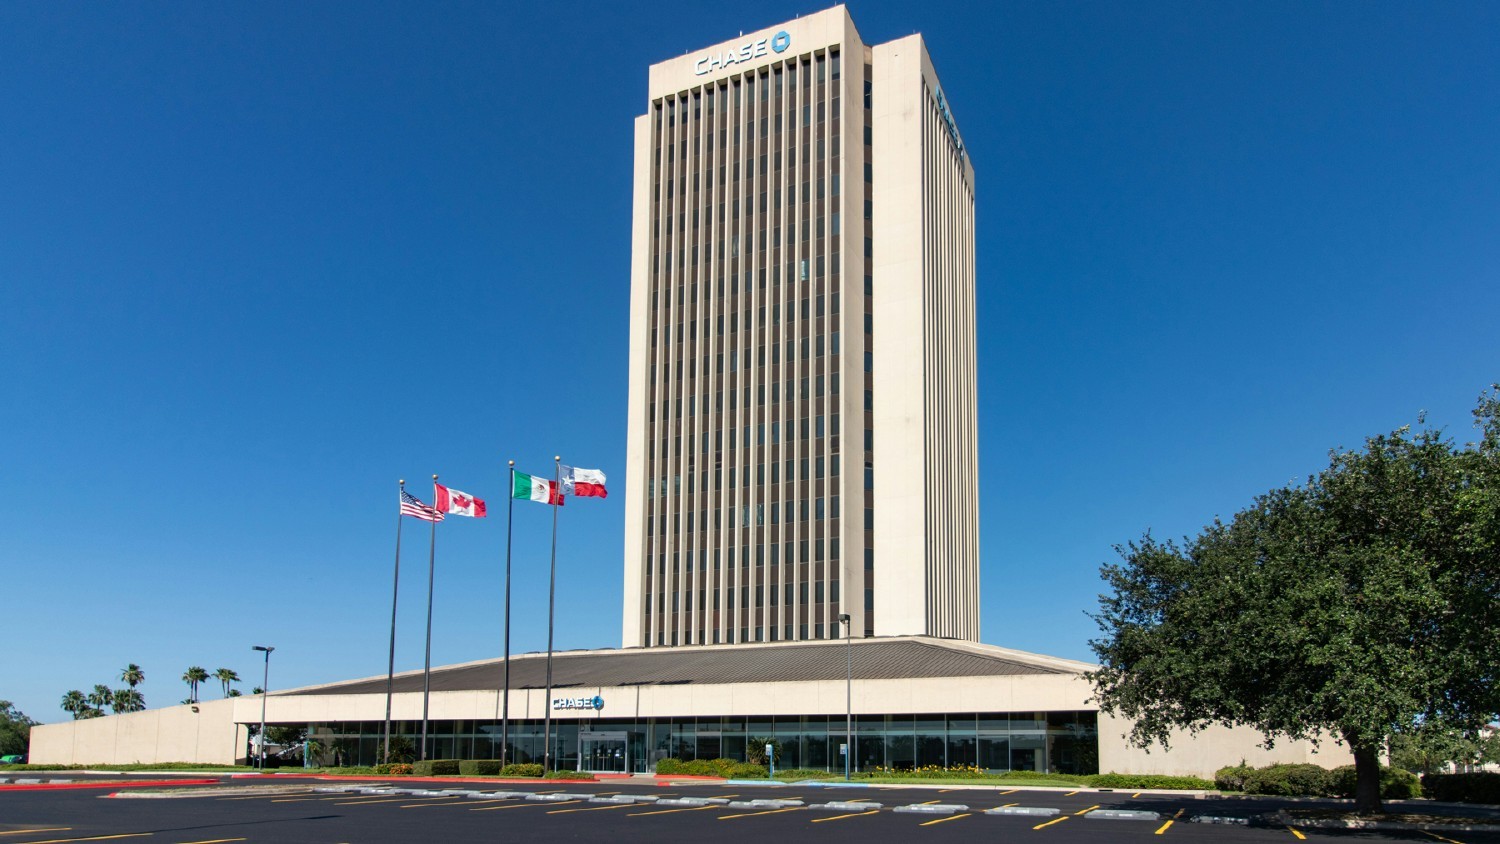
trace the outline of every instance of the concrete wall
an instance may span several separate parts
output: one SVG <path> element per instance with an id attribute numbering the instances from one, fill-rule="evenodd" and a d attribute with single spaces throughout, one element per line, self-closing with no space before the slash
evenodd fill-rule
<path id="1" fill-rule="evenodd" d="M 247 732 L 234 722 L 235 700 L 228 699 L 40 726 L 32 727 L 29 759 L 34 764 L 114 764 L 184 762 L 232 764 L 237 756 L 243 755 Z"/>
<path id="2" fill-rule="evenodd" d="M 43 764 L 111 764 L 165 762 L 230 763 L 244 752 L 247 733 L 243 725 L 260 721 L 260 697 L 248 697 L 197 704 L 198 712 L 185 705 L 32 728 L 31 760 Z M 1091 688 L 1079 674 L 1062 674 L 855 681 L 852 712 L 862 714 L 979 711 L 1003 712 L 1090 710 Z M 780 713 L 837 715 L 845 712 L 845 682 L 837 680 L 797 683 L 568 688 L 566 696 L 601 695 L 605 700 L 602 718 L 652 718 Z M 1345 747 L 1328 742 L 1318 749 L 1307 742 L 1280 742 L 1272 751 L 1259 747 L 1260 734 L 1244 729 L 1211 728 L 1195 736 L 1175 736 L 1170 750 L 1133 748 L 1124 738 L 1130 724 L 1101 714 L 1099 726 L 1100 771 L 1209 776 L 1218 768 L 1244 761 L 1256 766 L 1277 762 L 1312 762 L 1329 768 L 1353 762 Z M 384 719 L 384 695 L 314 695 L 282 693 L 267 698 L 267 721 L 286 724 Z M 430 719 L 498 719 L 501 711 L 498 691 L 433 692 L 430 703 Z M 514 719 L 542 719 L 546 714 L 544 690 L 512 690 L 509 712 Z M 405 693 L 393 698 L 393 719 L 421 719 L 421 694 Z M 563 709 L 553 713 L 553 720 L 565 724 L 594 714 Z"/>

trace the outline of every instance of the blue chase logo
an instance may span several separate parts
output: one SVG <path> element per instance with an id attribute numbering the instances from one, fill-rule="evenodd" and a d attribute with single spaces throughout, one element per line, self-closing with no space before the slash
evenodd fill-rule
<path id="1" fill-rule="evenodd" d="M 575 710 L 591 709 L 598 711 L 603 709 L 605 702 L 601 695 L 590 697 L 562 698 L 552 699 L 552 709 Z"/>
<path id="2" fill-rule="evenodd" d="M 695 75 L 705 75 L 711 72 L 767 55 L 768 48 L 778 54 L 785 52 L 791 45 L 791 35 L 783 30 L 768 39 L 764 38 L 748 42 L 736 48 L 731 48 L 716 54 L 705 55 L 694 64 Z"/>

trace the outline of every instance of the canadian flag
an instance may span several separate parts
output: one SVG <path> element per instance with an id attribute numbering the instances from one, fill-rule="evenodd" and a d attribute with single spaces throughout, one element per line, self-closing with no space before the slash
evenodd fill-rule
<path id="1" fill-rule="evenodd" d="M 458 490 L 449 488 L 435 483 L 435 509 L 440 512 L 471 517 L 481 518 L 486 516 L 486 506 L 483 500 Z"/>

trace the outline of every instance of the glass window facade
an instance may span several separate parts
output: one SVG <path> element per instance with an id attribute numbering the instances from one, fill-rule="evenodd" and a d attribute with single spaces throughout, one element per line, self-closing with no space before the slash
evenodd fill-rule
<path id="1" fill-rule="evenodd" d="M 971 765 L 993 772 L 1023 770 L 1073 774 L 1098 774 L 1097 712 L 1091 711 L 864 715 L 854 717 L 852 770 L 905 769 L 928 765 L 948 766 Z M 735 716 L 640 720 L 601 718 L 552 722 L 553 752 L 557 768 L 638 773 L 651 772 L 661 758 L 745 760 L 749 741 L 775 737 L 783 749 L 777 767 L 841 770 L 846 726 L 845 716 Z M 501 723 L 496 720 L 430 721 L 428 759 L 496 759 L 501 757 Z M 375 765 L 383 739 L 383 721 L 313 723 L 309 736 L 355 765 Z M 543 755 L 543 722 L 516 720 L 509 725 L 510 761 L 541 762 Z M 392 722 L 392 735 L 404 737 L 406 747 L 415 747 L 421 722 Z"/>

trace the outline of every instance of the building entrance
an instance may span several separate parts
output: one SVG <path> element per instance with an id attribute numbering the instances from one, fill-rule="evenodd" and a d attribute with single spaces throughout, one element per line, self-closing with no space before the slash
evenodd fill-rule
<path id="1" fill-rule="evenodd" d="M 624 731 L 579 731 L 579 755 L 578 770 L 583 771 L 610 773 L 626 773 L 631 771 L 631 760 L 629 750 L 629 733 Z"/>

